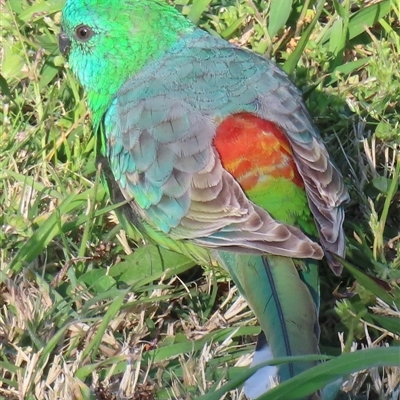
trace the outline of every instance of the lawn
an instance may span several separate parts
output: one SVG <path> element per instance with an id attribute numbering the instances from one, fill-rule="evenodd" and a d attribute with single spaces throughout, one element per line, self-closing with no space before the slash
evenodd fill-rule
<path id="1" fill-rule="evenodd" d="M 0 399 L 133 399 L 137 400 L 166 399 L 245 399 L 240 388 L 249 365 L 259 325 L 227 274 L 200 251 L 203 266 L 196 265 L 188 251 L 181 255 L 147 242 L 130 222 L 129 213 L 120 213 L 125 204 L 111 203 L 96 163 L 95 152 L 97 145 L 82 91 L 58 49 L 57 38 L 64 0 L 0 0 L 0 86 L 1 92 L 0 129 Z M 324 264 L 321 268 L 321 351 L 332 360 L 320 366 L 305 379 L 289 381 L 264 398 L 288 400 L 294 395 L 326 385 L 328 372 L 342 389 L 338 399 L 400 399 L 400 194 L 398 185 L 400 173 L 400 1 L 226 0 L 177 0 L 172 2 L 181 12 L 205 30 L 274 60 L 288 73 L 302 92 L 309 110 L 329 150 L 343 174 L 352 199 L 346 206 L 347 259 L 342 277 L 335 277 Z"/>

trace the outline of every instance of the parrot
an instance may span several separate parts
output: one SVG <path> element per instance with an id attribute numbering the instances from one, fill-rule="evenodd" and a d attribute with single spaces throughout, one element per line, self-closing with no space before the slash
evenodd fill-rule
<path id="1" fill-rule="evenodd" d="M 319 269 L 324 256 L 334 274 L 340 274 L 342 266 L 333 255 L 345 256 L 344 204 L 348 199 L 348 193 L 341 174 L 331 157 L 303 102 L 301 94 L 286 74 L 272 61 L 200 29 L 176 9 L 162 0 L 67 0 L 62 11 L 61 26 L 58 38 L 59 48 L 86 94 L 94 131 L 99 143 L 99 155 L 105 160 L 114 186 L 129 205 L 139 230 L 160 245 L 168 248 L 194 246 L 204 249 L 222 268 L 226 269 L 258 319 L 261 328 L 252 366 L 281 357 L 319 355 Z M 281 383 L 316 365 L 319 361 L 300 361 L 261 368 L 243 384 L 245 393 L 252 400 Z M 320 399 L 320 392 L 315 392 L 306 399 Z"/>

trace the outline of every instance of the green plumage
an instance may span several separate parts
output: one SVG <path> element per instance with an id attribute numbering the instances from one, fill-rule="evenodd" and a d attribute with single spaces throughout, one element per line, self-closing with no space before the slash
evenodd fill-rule
<path id="1" fill-rule="evenodd" d="M 68 55 L 69 65 L 86 91 L 96 131 L 102 144 L 102 154 L 111 172 L 109 180 L 113 195 L 128 200 L 130 207 L 128 214 L 145 236 L 168 248 L 187 254 L 201 263 L 214 259 L 226 268 L 258 318 L 274 357 L 318 353 L 318 261 L 326 249 L 343 256 L 344 246 L 342 202 L 348 198 L 340 174 L 332 162 L 319 135 L 311 121 L 298 91 L 283 72 L 268 60 L 212 36 L 198 29 L 171 7 L 157 0 L 67 0 L 63 13 L 60 49 Z M 251 167 L 238 167 L 240 162 L 252 161 L 252 147 L 248 152 L 230 157 L 228 143 L 236 137 L 240 146 L 250 141 L 254 134 L 259 136 L 253 147 L 262 146 L 268 155 L 269 145 L 274 148 L 274 156 L 264 166 L 263 156 Z M 283 381 L 312 366 L 313 362 L 287 363 L 273 373 L 272 379 Z M 268 390 L 270 377 L 265 372 L 256 391 L 246 390 L 253 397 Z M 329 260 L 332 271 L 339 273 L 341 267 L 333 260 Z M 231 134 L 222 124 L 230 118 Z M 268 179 L 272 184 L 267 194 L 263 186 Z M 252 120 L 255 124 L 253 130 L 245 128 Z M 245 124 L 236 132 L 236 124 Z"/>
<path id="2" fill-rule="evenodd" d="M 310 292 L 299 275 L 305 275 L 314 278 L 313 289 L 317 296 L 318 280 L 318 263 L 310 262 L 308 266 L 309 270 L 299 273 L 292 259 L 278 256 L 257 256 L 238 254 L 227 252 L 219 252 L 218 256 L 222 264 L 227 268 L 236 284 L 257 316 L 259 316 L 259 322 L 267 337 L 275 357 L 285 357 L 289 354 L 294 356 L 318 353 L 318 343 L 319 335 L 317 307 Z M 308 362 L 300 363 L 284 364 L 280 371 L 281 379 L 285 380 L 316 364 L 315 362 Z M 260 282 L 268 282 L 268 285 L 260 285 Z M 280 335 L 273 334 L 280 331 Z"/>

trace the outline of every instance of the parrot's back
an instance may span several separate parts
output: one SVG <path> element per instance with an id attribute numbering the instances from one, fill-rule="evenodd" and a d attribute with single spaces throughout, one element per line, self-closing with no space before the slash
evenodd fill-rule
<path id="1" fill-rule="evenodd" d="M 323 255 L 322 248 L 307 236 L 313 229 L 309 222 L 287 223 L 272 218 L 262 201 L 250 201 L 248 193 L 227 169 L 221 155 L 225 145 L 232 147 L 232 143 L 221 144 L 217 131 L 223 122 L 232 117 L 238 121 L 256 119 L 263 124 L 269 123 L 274 131 L 270 137 L 280 135 L 281 148 L 287 147 L 293 168 L 293 184 L 302 188 L 293 200 L 298 202 L 298 213 L 312 214 L 316 224 L 320 242 L 324 248 L 338 254 L 344 254 L 344 235 L 342 229 L 343 211 L 340 205 L 348 196 L 339 172 L 332 162 L 319 135 L 311 121 L 298 91 L 283 72 L 271 62 L 196 29 L 182 38 L 170 50 L 149 64 L 122 85 L 105 116 L 106 150 L 114 175 L 126 197 L 134 200 L 137 213 L 144 219 L 175 239 L 190 239 L 211 248 L 226 248 L 239 251 L 276 254 L 292 257 L 321 259 Z M 266 160 L 270 164 L 270 172 L 253 169 L 249 173 L 258 174 L 257 178 L 274 178 L 274 160 Z M 266 187 L 263 183 L 253 188 L 253 192 Z M 246 143 L 238 141 L 235 145 L 239 147 Z M 246 135 L 241 135 L 241 140 L 246 142 Z M 250 130 L 247 135 L 249 141 L 252 134 Z"/>

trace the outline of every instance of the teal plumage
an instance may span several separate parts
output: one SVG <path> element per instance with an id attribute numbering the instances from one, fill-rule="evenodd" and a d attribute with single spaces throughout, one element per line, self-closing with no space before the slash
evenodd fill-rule
<path id="1" fill-rule="evenodd" d="M 299 273 L 293 261 L 289 262 L 287 258 L 273 256 L 257 257 L 229 252 L 219 252 L 219 259 L 228 270 L 241 292 L 246 294 L 246 299 L 256 315 L 266 315 L 268 318 L 260 318 L 260 324 L 268 339 L 268 344 L 273 350 L 274 357 L 285 357 L 289 354 L 295 356 L 318 353 L 319 328 L 318 321 L 318 310 L 319 302 L 317 262 L 308 263 L 310 270 Z M 279 367 L 279 380 L 284 381 L 311 367 L 316 365 L 316 361 L 285 364 Z M 271 387 L 268 379 L 261 383 L 258 375 L 254 385 L 250 381 L 246 395 L 251 391 L 259 391 L 259 395 Z M 304 274 L 315 279 L 313 283 L 313 296 L 302 279 Z M 268 285 L 260 285 L 259 281 L 272 283 Z M 280 335 L 273 334 L 279 331 Z M 261 390 L 256 386 L 261 385 Z"/>
<path id="2" fill-rule="evenodd" d="M 332 162 L 318 133 L 313 125 L 297 90 L 283 72 L 272 63 L 259 56 L 211 36 L 195 27 L 172 8 L 156 0 L 67 0 L 63 15 L 60 49 L 69 55 L 69 63 L 88 94 L 88 103 L 93 115 L 95 130 L 100 131 L 103 155 L 107 158 L 114 179 L 124 198 L 129 201 L 142 230 L 160 244 L 179 251 L 187 246 L 201 246 L 228 271 L 258 318 L 274 357 L 318 353 L 318 261 L 327 250 L 343 256 L 345 244 L 342 228 L 343 212 L 341 205 L 348 197 L 341 176 Z M 273 371 L 277 380 L 283 381 L 312 366 L 314 362 L 286 364 Z M 252 397 L 269 389 L 269 377 L 265 377 L 258 390 L 246 389 Z M 338 274 L 341 266 L 329 258 L 330 267 Z"/>

